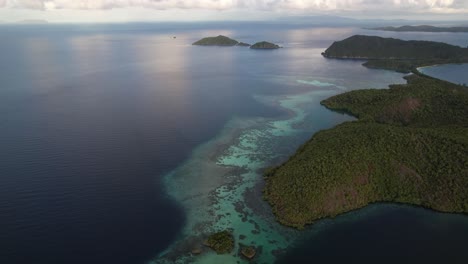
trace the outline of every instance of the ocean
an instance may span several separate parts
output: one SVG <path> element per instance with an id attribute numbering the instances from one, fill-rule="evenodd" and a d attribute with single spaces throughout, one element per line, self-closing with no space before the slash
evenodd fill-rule
<path id="1" fill-rule="evenodd" d="M 386 88 L 389 84 L 404 83 L 403 74 L 364 68 L 361 61 L 328 60 L 319 55 L 332 43 L 355 34 L 390 36 L 405 39 L 437 40 L 457 45 L 467 45 L 468 33 L 405 33 L 372 31 L 351 27 L 317 27 L 238 23 L 158 24 L 4 25 L 0 26 L 0 147 L 0 263 L 226 263 L 247 262 L 235 254 L 222 256 L 208 251 L 198 257 L 189 253 L 209 233 L 227 228 L 232 230 L 238 243 L 255 245 L 260 249 L 256 258 L 257 263 L 290 262 L 308 262 L 322 256 L 357 254 L 362 262 L 374 258 L 365 254 L 367 247 L 382 254 L 404 256 L 403 252 L 416 243 L 420 253 L 467 257 L 467 253 L 459 249 L 468 242 L 468 220 L 466 216 L 441 214 L 417 208 L 393 205 L 377 205 L 316 224 L 301 232 L 276 224 L 267 204 L 261 198 L 262 170 L 285 160 L 315 132 L 354 119 L 349 116 L 325 110 L 318 102 L 332 95 L 361 88 Z M 265 40 L 280 44 L 284 48 L 272 51 L 256 50 L 240 47 L 198 47 L 190 44 L 203 37 L 222 34 L 249 43 Z M 408 232 L 416 239 L 406 239 Z"/>
<path id="2" fill-rule="evenodd" d="M 422 67 L 417 70 L 427 75 L 440 79 L 461 85 L 468 85 L 468 74 L 467 76 L 468 68 L 468 64 L 449 64 L 445 65 L 438 65 L 426 67 Z"/>

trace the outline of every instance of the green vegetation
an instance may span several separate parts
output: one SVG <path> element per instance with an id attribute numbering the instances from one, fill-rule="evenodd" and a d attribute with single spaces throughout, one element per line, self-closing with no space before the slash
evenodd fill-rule
<path id="1" fill-rule="evenodd" d="M 377 30 L 387 31 L 404 32 L 456 32 L 468 32 L 468 27 L 438 27 L 427 25 L 414 26 L 404 25 L 406 26 L 396 27 L 389 26 L 387 27 L 382 27 L 372 28 L 370 29 Z"/>
<path id="2" fill-rule="evenodd" d="M 300 148 L 286 163 L 266 171 L 264 197 L 271 205 L 276 216 L 281 223 L 298 228 L 322 218 L 331 217 L 377 202 L 390 202 L 403 203 L 421 206 L 444 212 L 468 213 L 468 90 L 464 87 L 439 80 L 418 75 L 407 76 L 408 84 L 391 86 L 389 90 L 358 90 L 335 96 L 323 101 L 322 104 L 330 109 L 351 114 L 359 118 L 358 121 L 344 123 L 332 129 L 319 132 Z"/>
<path id="3" fill-rule="evenodd" d="M 233 46 L 238 45 L 239 42 L 235 40 L 225 36 L 220 35 L 216 37 L 210 37 L 204 38 L 200 40 L 193 43 L 192 45 L 211 46 Z"/>
<path id="4" fill-rule="evenodd" d="M 367 67 L 394 70 L 401 72 L 409 72 L 413 71 L 418 67 L 437 64 L 456 63 L 464 63 L 468 62 L 468 48 L 464 48 L 443 43 L 427 41 L 406 41 L 397 39 L 372 36 L 368 36 L 356 35 L 341 41 L 334 42 L 322 55 L 328 58 L 353 59 L 365 59 L 369 61 L 363 65 Z"/>
<path id="5" fill-rule="evenodd" d="M 441 64 L 458 63 L 458 61 L 442 60 L 435 59 L 421 60 L 398 60 L 384 59 L 382 60 L 376 59 L 370 60 L 362 64 L 368 68 L 392 70 L 403 73 L 417 72 L 416 68 Z M 460 61 L 461 64 L 464 61 Z"/>
<path id="6" fill-rule="evenodd" d="M 401 59 L 416 60 L 439 59 L 455 59 L 459 57 L 468 58 L 468 49 L 439 42 L 423 41 L 407 41 L 390 38 L 385 38 L 374 36 L 368 36 L 356 35 L 341 41 L 335 42 L 324 52 L 325 57 L 352 58 L 379 59 Z"/>
<path id="7" fill-rule="evenodd" d="M 208 238 L 205 242 L 205 245 L 211 248 L 218 254 L 225 254 L 229 253 L 233 250 L 234 246 L 234 239 L 232 233 L 226 230 L 210 235 Z"/>
<path id="8" fill-rule="evenodd" d="M 281 47 L 277 45 L 269 42 L 263 41 L 262 42 L 258 42 L 251 46 L 250 48 L 253 49 L 277 49 Z"/>

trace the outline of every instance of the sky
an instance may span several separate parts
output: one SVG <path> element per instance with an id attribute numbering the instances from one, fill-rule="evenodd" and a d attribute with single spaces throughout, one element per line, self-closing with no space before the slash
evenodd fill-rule
<path id="1" fill-rule="evenodd" d="M 24 20 L 46 20 L 50 22 L 125 22 L 148 21 L 189 21 L 212 20 L 267 20 L 285 17 L 312 15 L 334 15 L 355 18 L 371 18 L 423 20 L 468 20 L 468 0 L 0 0 L 0 21 L 7 22 L 16 22 Z"/>

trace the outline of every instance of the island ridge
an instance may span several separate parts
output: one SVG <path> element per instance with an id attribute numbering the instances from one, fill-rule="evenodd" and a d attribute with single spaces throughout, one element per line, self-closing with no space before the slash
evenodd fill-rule
<path id="1" fill-rule="evenodd" d="M 457 63 L 468 63 L 468 48 L 464 48 L 440 42 L 426 41 L 407 41 L 391 38 L 385 38 L 374 36 L 355 35 L 341 41 L 335 42 L 325 51 L 321 54 L 326 58 L 349 59 L 362 59 L 368 61 L 362 65 L 371 68 L 375 68 L 393 70 L 405 73 L 412 72 L 418 67 L 438 64 Z"/>
<path id="2" fill-rule="evenodd" d="M 468 27 L 464 26 L 456 27 L 439 27 L 427 25 L 422 25 L 416 26 L 404 25 L 406 26 L 395 27 L 391 26 L 383 27 L 370 28 L 370 29 L 375 30 L 387 31 L 402 32 L 452 32 L 456 33 L 461 32 L 468 32 Z"/>

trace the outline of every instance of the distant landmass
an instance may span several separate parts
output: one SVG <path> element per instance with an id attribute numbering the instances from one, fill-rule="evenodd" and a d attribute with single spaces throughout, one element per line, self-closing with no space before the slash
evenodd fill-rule
<path id="1" fill-rule="evenodd" d="M 464 63 L 468 62 L 468 49 L 439 42 L 425 41 L 407 41 L 391 38 L 385 38 L 374 36 L 356 35 L 341 41 L 334 42 L 322 55 L 328 58 L 349 59 L 364 59 L 369 61 L 363 65 L 372 68 L 379 68 L 399 71 L 400 72 L 410 72 L 414 70 L 418 67 L 437 64 L 454 63 Z"/>
<path id="2" fill-rule="evenodd" d="M 404 25 L 406 26 L 395 27 L 389 26 L 385 27 L 381 27 L 371 28 L 369 29 L 376 30 L 388 31 L 403 32 L 468 32 L 468 27 L 439 27 L 427 25 L 422 25 L 416 26 Z"/>
<path id="3" fill-rule="evenodd" d="M 262 42 L 258 42 L 251 46 L 250 48 L 253 49 L 276 49 L 280 48 L 280 46 L 269 42 L 263 41 Z"/>
<path id="4" fill-rule="evenodd" d="M 306 25 L 318 25 L 341 26 L 354 26 L 365 27 L 369 29 L 377 27 L 385 27 L 389 25 L 397 26 L 412 25 L 425 25 L 429 24 L 436 25 L 462 25 L 466 24 L 466 20 L 460 19 L 462 20 L 451 20 L 439 21 L 415 19 L 360 19 L 340 16 L 330 15 L 316 15 L 313 14 L 301 16 L 295 15 L 285 16 L 281 17 L 276 20 L 273 20 L 273 22 L 277 22 L 280 26 L 285 24 Z"/>
<path id="5" fill-rule="evenodd" d="M 17 23 L 24 24 L 47 24 L 48 22 L 47 20 L 37 19 L 29 19 L 27 20 L 22 20 L 17 22 Z"/>
<path id="6" fill-rule="evenodd" d="M 269 202 L 279 222 L 292 227 L 301 228 L 320 219 L 334 216 L 364 207 L 371 203 L 385 202 L 402 203 L 420 206 L 443 212 L 468 213 L 468 91 L 465 87 L 420 74 L 415 70 L 415 74 L 407 76 L 405 85 L 393 85 L 388 89 L 377 89 L 357 90 L 334 96 L 321 102 L 327 109 L 356 116 L 358 121 L 344 123 L 331 129 L 318 132 L 307 142 L 285 163 L 265 171 L 264 198 Z M 406 41 L 364 36 L 355 36 L 332 44 L 322 55 L 329 58 L 352 59 L 370 59 L 383 68 L 392 68 L 399 61 L 408 62 L 408 70 L 422 63 L 455 61 L 459 58 L 467 59 L 466 49 L 442 43 L 422 41 Z"/>

